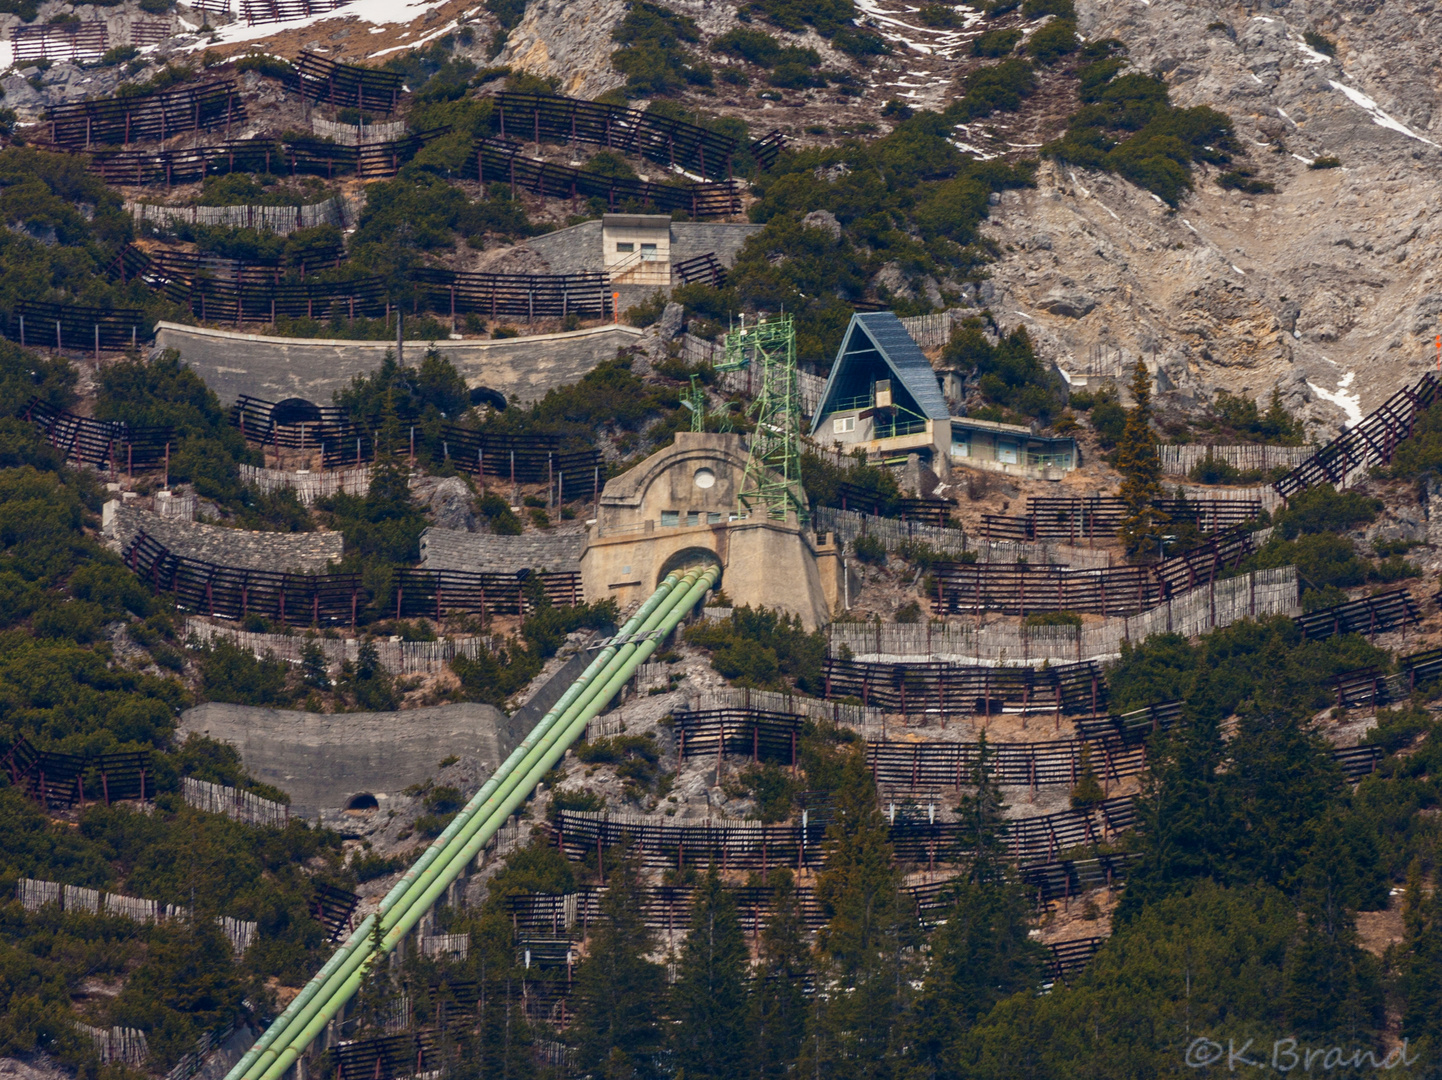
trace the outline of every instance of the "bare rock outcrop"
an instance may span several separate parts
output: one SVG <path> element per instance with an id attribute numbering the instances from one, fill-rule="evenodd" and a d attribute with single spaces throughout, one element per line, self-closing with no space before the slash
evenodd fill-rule
<path id="1" fill-rule="evenodd" d="M 495 62 L 541 77 L 554 77 L 560 79 L 559 92 L 571 96 L 593 98 L 624 83 L 624 78 L 611 66 L 611 54 L 617 46 L 611 39 L 612 32 L 630 6 L 625 0 L 534 0 L 528 5 L 522 20 L 508 35 L 506 46 Z"/>
<path id="2" fill-rule="evenodd" d="M 1327 435 L 1374 407 L 1433 363 L 1432 339 L 1442 326 L 1442 282 L 1430 254 L 1442 151 L 1442 96 L 1414 43 L 1433 17 L 1431 5 L 1416 0 L 1389 7 L 1307 0 L 1249 15 L 1183 0 L 1084 0 L 1079 5 L 1084 36 L 1121 38 L 1136 70 L 1163 72 L 1176 105 L 1217 107 L 1233 118 L 1247 167 L 1277 188 L 1274 194 L 1248 194 L 1219 186 L 1219 169 L 1196 167 L 1196 190 L 1175 210 L 1118 177 L 1044 161 L 1035 188 L 1004 193 L 985 228 L 1003 253 L 992 269 L 1001 311 L 1054 339 L 1059 364 L 1083 365 L 1100 344 L 1126 355 L 1154 357 L 1197 395 L 1222 389 L 1264 398 L 1274 385 Z M 1336 43 L 1333 58 L 1306 46 L 1302 32 L 1317 28 Z M 1324 156 L 1340 158 L 1341 167 L 1314 169 L 1309 164 Z M 1094 307 L 1067 302 L 1075 294 L 1095 299 Z"/>

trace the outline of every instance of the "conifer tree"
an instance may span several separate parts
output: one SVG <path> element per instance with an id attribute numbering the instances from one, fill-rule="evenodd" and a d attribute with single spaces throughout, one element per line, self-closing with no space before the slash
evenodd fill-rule
<path id="1" fill-rule="evenodd" d="M 1403 896 L 1404 939 L 1410 942 L 1416 941 L 1423 932 L 1426 917 L 1422 876 L 1422 867 L 1420 857 L 1414 856 L 1408 866 Z"/>
<path id="2" fill-rule="evenodd" d="M 413 506 L 409 483 L 408 441 L 409 435 L 398 414 L 392 389 L 388 388 L 385 393 L 379 426 L 374 432 L 375 460 L 369 488 L 365 497 L 366 517 L 377 524 L 407 515 Z"/>
<path id="3" fill-rule="evenodd" d="M 1105 799 L 1105 792 L 1096 775 L 1092 761 L 1090 746 L 1086 746 L 1082 749 L 1080 772 L 1077 785 L 1070 791 L 1070 804 L 1073 809 L 1086 809 L 1102 803 Z"/>
<path id="4" fill-rule="evenodd" d="M 1045 973 L 1045 947 L 1030 938 L 1030 909 L 1021 886 L 1008 874 L 1000 879 L 960 881 L 942 924 L 932 935 L 929 964 L 907 1042 L 912 1056 L 911 1076 L 921 1078 L 961 1077 L 964 1057 L 959 1044 L 974 1024 L 1006 996 L 1040 986 Z"/>
<path id="5" fill-rule="evenodd" d="M 371 929 L 369 944 L 372 957 L 364 969 L 364 975 L 357 993 L 356 1011 L 362 1028 L 379 1030 L 383 1028 L 399 988 L 394 977 L 389 954 L 382 949 L 383 933 L 380 919 L 377 918 Z"/>
<path id="6" fill-rule="evenodd" d="M 1379 973 L 1375 958 L 1359 949 L 1353 920 L 1349 917 L 1329 920 L 1314 912 L 1308 914 L 1288 952 L 1284 968 L 1284 1003 L 1289 1022 L 1297 1033 L 1316 1039 L 1366 1043 L 1377 1036 L 1383 1019 L 1383 1001 Z"/>
<path id="7" fill-rule="evenodd" d="M 508 899 L 531 892 L 570 892 L 576 889 L 571 867 L 555 849 L 539 841 L 529 845 L 512 851 L 497 875 L 491 879 L 485 904 L 479 909 L 462 909 L 455 914 L 452 931 L 468 932 L 471 943 L 463 972 L 458 974 L 461 981 L 475 980 L 479 985 L 478 1020 L 473 1038 L 466 1039 L 454 1072 L 464 1080 L 497 1077 L 506 1080 L 527 1080 L 538 1072 L 533 1049 L 535 1035 L 524 1013 L 524 984 L 544 976 L 534 966 L 528 973 L 523 966 Z M 551 976 L 565 978 L 563 972 Z"/>
<path id="8" fill-rule="evenodd" d="M 331 689 L 332 683 L 329 673 L 328 661 L 319 644 L 314 641 L 308 641 L 303 645 L 301 655 L 302 679 L 305 686 L 314 690 L 327 691 Z"/>
<path id="9" fill-rule="evenodd" d="M 1002 831 L 1006 809 L 1000 789 L 991 776 L 989 749 L 983 733 L 972 779 L 973 792 L 963 797 L 957 811 L 964 850 L 956 855 L 969 861 L 969 873 L 954 886 L 951 905 L 932 938 L 927 972 L 907 1037 L 912 1059 L 910 1076 L 931 1078 L 956 1076 L 962 1060 L 957 1042 L 996 1002 L 1017 991 L 1040 985 L 1045 954 L 1041 946 L 1029 938 L 1030 912 L 1025 895 L 1006 861 Z"/>
<path id="10" fill-rule="evenodd" d="M 1002 833 L 1006 807 L 1000 788 L 992 778 L 988 745 L 984 731 L 979 740 L 977 764 L 972 773 L 971 780 L 974 791 L 969 795 L 963 796 L 956 810 L 958 821 L 961 827 L 958 831 L 960 849 L 954 855 L 969 864 L 969 876 L 971 881 L 986 881 L 1000 878 L 1005 861 L 1005 843 Z"/>
<path id="11" fill-rule="evenodd" d="M 750 1073 L 759 1080 L 780 1080 L 789 1075 L 800 1050 L 807 1018 L 807 1007 L 802 984 L 810 969 L 810 953 L 805 940 L 805 927 L 800 914 L 794 878 L 787 868 L 770 870 L 770 883 L 773 890 L 772 915 L 761 935 L 760 958 L 751 1010 L 752 1057 Z"/>
<path id="12" fill-rule="evenodd" d="M 1274 384 L 1267 411 L 1263 415 L 1261 423 L 1262 436 L 1267 440 L 1285 445 L 1303 445 L 1306 437 L 1305 423 L 1289 414 L 1283 403 L 1279 387 Z"/>
<path id="13" fill-rule="evenodd" d="M 600 910 L 605 919 L 591 938 L 586 958 L 577 972 L 575 1030 L 578 1041 L 578 1063 L 582 1069 L 616 1078 L 633 1077 L 644 1080 L 657 1074 L 656 1058 L 662 1043 L 657 1009 L 664 996 L 664 973 L 660 966 L 646 958 L 653 944 L 642 915 L 645 888 L 634 860 L 626 858 L 611 878 Z"/>
<path id="14" fill-rule="evenodd" d="M 1161 494 L 1161 468 L 1156 449 L 1156 436 L 1151 427 L 1151 380 L 1143 362 L 1139 358 L 1130 387 L 1135 405 L 1127 412 L 1127 419 L 1117 451 L 1117 467 L 1123 478 L 1119 492 L 1126 514 L 1121 529 L 1122 538 L 1130 552 L 1155 551 L 1161 534 L 1161 529 L 1170 519 L 1152 504 Z"/>
<path id="15" fill-rule="evenodd" d="M 1375 887 L 1369 888 L 1368 861 L 1375 862 L 1375 853 L 1357 852 L 1358 838 L 1335 809 L 1316 824 L 1309 859 L 1297 875 L 1297 891 L 1304 923 L 1290 946 L 1284 967 L 1284 997 L 1288 1018 L 1298 1031 L 1314 1036 L 1364 1042 L 1377 1033 L 1383 1017 L 1380 972 L 1374 958 L 1359 948 L 1354 905 L 1360 900 L 1385 901 Z"/>
<path id="16" fill-rule="evenodd" d="M 1405 959 L 1402 965 L 1402 988 L 1404 996 L 1402 1034 L 1415 1042 L 1423 1041 L 1422 1049 L 1433 1062 L 1442 1048 L 1442 901 L 1434 889 L 1429 897 L 1424 891 L 1420 862 L 1416 859 L 1409 870 L 1404 909 L 1404 939 Z"/>
<path id="17" fill-rule="evenodd" d="M 1139 858 L 1131 868 L 1113 921 L 1121 926 L 1138 915 L 1146 904 L 1155 902 L 1199 878 L 1220 877 L 1225 854 L 1222 844 L 1228 814 L 1218 772 L 1224 754 L 1219 725 L 1209 710 L 1196 711 L 1189 705 L 1179 728 L 1168 737 L 1153 737 L 1149 766 L 1137 804 L 1136 844 Z"/>
<path id="18" fill-rule="evenodd" d="M 671 994 L 672 1048 L 676 1067 L 689 1080 L 733 1080 L 741 1074 L 747 1055 L 747 972 L 749 959 L 733 896 L 723 888 L 714 863 L 697 890 L 690 931 L 682 947 L 676 983 Z"/>
<path id="19" fill-rule="evenodd" d="M 844 753 L 835 798 L 835 821 L 827 829 L 825 868 L 817 878 L 817 895 L 828 917 L 818 936 L 818 951 L 823 962 L 818 978 L 833 991 L 815 996 L 799 1068 L 802 1075 L 877 1077 L 892 1076 L 899 1062 L 901 1036 L 910 998 L 911 954 L 914 927 L 900 896 L 901 877 L 862 751 L 858 746 Z"/>
<path id="20" fill-rule="evenodd" d="M 880 811 L 861 748 L 849 749 L 842 761 L 835 797 L 835 819 L 826 831 L 824 869 L 817 877 L 817 896 L 828 916 L 817 943 L 822 953 L 848 970 L 863 964 L 898 914 L 897 892 L 902 878 L 894 863 L 886 821 Z"/>
<path id="21" fill-rule="evenodd" d="M 1280 888 L 1289 888 L 1312 857 L 1320 828 L 1328 823 L 1328 810 L 1343 790 L 1342 776 L 1326 742 L 1284 712 L 1274 711 L 1251 713 L 1243 710 L 1237 735 L 1228 746 L 1229 760 L 1221 783 L 1228 815 L 1215 844 L 1226 853 L 1214 876 L 1228 885 L 1262 881 Z M 1339 836 L 1330 838 L 1327 859 L 1349 864 L 1311 868 L 1312 875 L 1331 877 L 1344 873 L 1354 880 L 1365 874 L 1377 881 L 1377 873 L 1352 864 L 1358 859 L 1375 864 L 1376 852 L 1366 853 L 1367 837 L 1358 834 L 1343 842 Z M 1325 886 L 1337 895 L 1329 904 L 1356 906 L 1361 900 L 1358 889 L 1331 884 Z"/>

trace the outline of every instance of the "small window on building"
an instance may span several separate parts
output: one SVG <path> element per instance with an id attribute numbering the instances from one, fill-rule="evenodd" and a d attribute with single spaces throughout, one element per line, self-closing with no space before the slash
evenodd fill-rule
<path id="1" fill-rule="evenodd" d="M 618 253 L 629 253 L 635 250 L 634 242 L 617 242 L 616 249 Z"/>
<path id="2" fill-rule="evenodd" d="M 952 450 L 952 456 L 957 457 L 967 457 L 971 456 L 971 449 L 969 440 L 953 441 Z"/>
<path id="3" fill-rule="evenodd" d="M 853 416 L 836 418 L 833 422 L 833 429 L 834 433 L 838 434 L 851 432 L 855 430 L 856 418 Z"/>
<path id="4" fill-rule="evenodd" d="M 653 251 L 657 250 L 657 243 L 648 243 L 644 242 L 640 245 L 642 251 Z"/>
<path id="5" fill-rule="evenodd" d="M 717 524 L 722 522 L 722 514 L 719 512 L 707 512 L 707 524 Z"/>
<path id="6" fill-rule="evenodd" d="M 695 526 L 700 524 L 700 513 L 696 511 L 688 511 L 686 521 L 687 526 Z"/>
<path id="7" fill-rule="evenodd" d="M 661 527 L 674 527 L 679 526 L 680 522 L 679 517 L 679 511 L 662 511 L 661 516 Z"/>
<path id="8" fill-rule="evenodd" d="M 996 445 L 996 459 L 1001 462 L 1007 464 L 1018 464 L 1018 444 L 999 441 Z"/>

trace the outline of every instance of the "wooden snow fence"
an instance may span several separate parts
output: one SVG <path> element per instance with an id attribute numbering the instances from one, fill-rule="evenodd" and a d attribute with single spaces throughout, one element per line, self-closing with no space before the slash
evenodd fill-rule
<path id="1" fill-rule="evenodd" d="M 187 805 L 205 812 L 217 813 L 246 824 L 284 828 L 289 821 L 289 812 L 286 804 L 266 799 L 243 789 L 204 781 L 191 777 L 183 777 L 182 796 Z"/>

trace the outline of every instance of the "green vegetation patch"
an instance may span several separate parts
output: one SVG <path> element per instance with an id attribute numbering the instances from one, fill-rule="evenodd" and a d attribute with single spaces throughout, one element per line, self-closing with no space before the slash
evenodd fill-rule
<path id="1" fill-rule="evenodd" d="M 1022 30 L 1015 28 L 988 30 L 973 39 L 970 48 L 973 56 L 997 58 L 1011 54 L 1022 38 Z"/>
<path id="2" fill-rule="evenodd" d="M 781 29 L 795 33 L 811 27 L 836 48 L 858 58 L 890 52 L 889 47 L 881 36 L 855 26 L 857 9 L 852 0 L 755 0 L 746 10 L 765 19 Z"/>
<path id="3" fill-rule="evenodd" d="M 1166 83 L 1155 75 L 1123 71 L 1125 49 L 1119 42 L 1108 40 L 1089 43 L 1081 49 L 1081 65 L 1078 69 L 1083 107 L 1071 118 L 1066 134 L 1044 147 L 1042 153 L 1079 165 L 1111 171 L 1150 191 L 1174 208 L 1192 187 L 1191 164 L 1201 162 L 1219 166 L 1228 164 L 1240 150 L 1229 117 L 1205 106 L 1182 109 L 1170 105 Z"/>
<path id="4" fill-rule="evenodd" d="M 998 336 L 995 344 L 986 336 L 981 319 L 969 319 L 955 329 L 943 351 L 943 362 L 947 368 L 968 380 L 973 380 L 983 399 L 995 408 L 973 410 L 971 415 L 979 419 L 1014 422 L 1022 417 L 1036 417 L 1047 423 L 1062 407 L 1061 384 L 1057 375 L 1042 364 L 1025 327 L 1017 326 L 1008 334 Z"/>
<path id="5" fill-rule="evenodd" d="M 846 301 L 864 296 L 870 278 L 887 262 L 897 262 L 909 272 L 965 276 L 988 258 L 977 232 L 993 192 L 1031 183 L 1032 168 L 970 160 L 949 142 L 961 113 L 927 113 L 899 121 L 891 134 L 879 139 L 787 154 L 757 182 L 761 197 L 750 216 L 767 227 L 746 243 L 721 290 L 697 284 L 678 288 L 673 296 L 697 316 L 700 330 L 724 328 L 734 311 L 785 310 L 797 316 L 798 358 L 828 366 L 854 308 Z M 818 208 L 834 213 L 843 230 L 840 239 L 821 229 L 802 227 L 801 219 Z M 893 308 L 904 314 L 927 309 L 925 303 L 893 298 Z"/>
<path id="6" fill-rule="evenodd" d="M 824 687 L 822 664 L 826 652 L 825 636 L 819 632 L 806 633 L 798 618 L 767 609 L 742 606 L 726 619 L 715 622 L 699 623 L 684 631 L 687 642 L 712 651 L 712 666 L 724 676 L 740 685 L 773 689 L 785 689 L 793 685 L 807 693 L 818 694 Z"/>
<path id="7" fill-rule="evenodd" d="M 622 46 L 612 54 L 612 65 L 627 78 L 625 93 L 629 97 L 675 94 L 689 85 L 709 86 L 714 79 L 710 65 L 694 57 L 684 46 L 700 42 L 700 32 L 693 19 L 658 4 L 635 0 L 611 36 Z"/>

